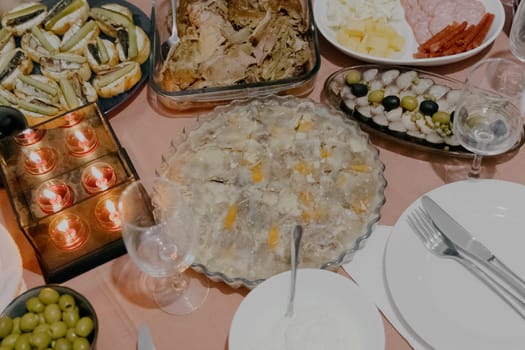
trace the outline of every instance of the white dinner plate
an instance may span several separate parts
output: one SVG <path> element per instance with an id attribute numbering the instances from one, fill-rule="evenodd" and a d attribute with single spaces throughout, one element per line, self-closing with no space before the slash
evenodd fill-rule
<path id="1" fill-rule="evenodd" d="M 290 272 L 284 272 L 267 279 L 250 292 L 240 305 L 233 318 L 229 334 L 229 350 L 293 350 L 297 349 L 306 350 L 342 349 L 365 350 L 383 350 L 385 346 L 384 326 L 378 310 L 355 283 L 349 279 L 334 272 L 317 269 L 298 269 L 294 313 L 293 318 L 285 318 L 290 282 Z M 296 343 L 297 339 L 302 339 L 301 343 Z"/>
<path id="2" fill-rule="evenodd" d="M 500 298 L 456 261 L 437 257 L 430 253 L 409 226 L 406 220 L 407 215 L 422 204 L 419 198 L 403 213 L 393 228 L 386 250 L 384 263 L 387 288 L 399 314 L 419 337 L 436 349 L 459 350 L 471 349 L 482 350 L 504 349 L 508 350 L 525 349 L 525 322 Z M 522 251 L 525 246 L 525 234 L 523 229 L 525 222 L 525 186 L 497 180 L 467 180 L 444 185 L 427 194 L 482 242 L 498 257 L 519 275 L 525 278 L 525 256 Z"/>
<path id="3" fill-rule="evenodd" d="M 478 0 L 484 5 L 487 12 L 491 12 L 495 15 L 494 20 L 490 29 L 481 45 L 471 50 L 459 54 L 441 57 L 416 59 L 412 57 L 417 50 L 418 45 L 411 28 L 405 20 L 401 20 L 390 24 L 395 27 L 399 34 L 406 38 L 406 43 L 404 49 L 395 55 L 397 57 L 385 58 L 373 56 L 355 51 L 345 47 L 338 43 L 336 39 L 336 33 L 333 29 L 329 27 L 327 17 L 327 7 L 329 2 L 334 0 L 315 0 L 314 5 L 314 18 L 317 26 L 322 35 L 333 45 L 345 54 L 363 61 L 381 64 L 390 64 L 420 66 L 434 66 L 443 65 L 460 61 L 475 55 L 480 52 L 493 43 L 502 30 L 505 22 L 505 11 L 502 3 L 498 0 Z"/>
<path id="4" fill-rule="evenodd" d="M 16 295 L 20 290 L 22 282 L 22 277 L 23 267 L 20 252 L 16 244 L 8 231 L 0 223 L 0 314 Z"/>

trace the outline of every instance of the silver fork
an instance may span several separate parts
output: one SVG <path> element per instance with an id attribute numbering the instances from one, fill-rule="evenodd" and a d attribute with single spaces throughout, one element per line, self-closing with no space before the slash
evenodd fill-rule
<path id="1" fill-rule="evenodd" d="M 444 236 L 438 230 L 434 225 L 427 213 L 422 208 L 417 208 L 412 213 L 408 214 L 407 219 L 409 225 L 412 229 L 419 237 L 427 249 L 436 256 L 440 257 L 453 259 L 462 265 L 484 283 L 501 298 L 517 313 L 525 320 L 525 303 L 483 270 L 469 260 L 464 258 L 458 251 L 453 243 Z"/>

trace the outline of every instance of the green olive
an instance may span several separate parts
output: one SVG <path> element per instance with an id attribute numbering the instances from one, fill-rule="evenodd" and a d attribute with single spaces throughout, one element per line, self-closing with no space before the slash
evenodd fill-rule
<path id="1" fill-rule="evenodd" d="M 384 91 L 382 90 L 374 90 L 370 92 L 368 96 L 368 101 L 372 103 L 381 103 L 384 97 Z"/>
<path id="2" fill-rule="evenodd" d="M 54 304 L 58 303 L 60 295 L 59 294 L 55 289 L 49 287 L 45 287 L 40 290 L 38 297 L 45 305 Z"/>
<path id="3" fill-rule="evenodd" d="M 49 334 L 41 332 L 37 332 L 37 333 L 33 332 L 30 339 L 31 343 L 32 346 L 37 349 L 40 350 L 46 349 L 50 344 L 51 342 L 51 338 Z"/>
<path id="4" fill-rule="evenodd" d="M 60 320 L 62 316 L 62 313 L 58 304 L 50 304 L 45 306 L 44 317 L 47 323 L 51 324 L 52 323 Z"/>
<path id="5" fill-rule="evenodd" d="M 79 337 L 75 339 L 73 343 L 73 350 L 88 350 L 90 349 L 90 345 L 88 340 L 87 339 L 82 337 Z"/>
<path id="6" fill-rule="evenodd" d="M 66 339 L 73 343 L 76 338 L 78 338 L 78 336 L 75 332 L 74 328 L 69 328 L 66 333 Z"/>
<path id="7" fill-rule="evenodd" d="M 26 333 L 21 335 L 16 339 L 14 347 L 15 350 L 31 350 L 30 335 L 29 333 Z"/>
<path id="8" fill-rule="evenodd" d="M 450 123 L 451 118 L 449 113 L 441 111 L 437 111 L 439 112 L 435 112 L 432 116 L 432 122 L 442 124 L 446 124 Z"/>
<path id="9" fill-rule="evenodd" d="M 62 319 L 66 324 L 69 328 L 74 328 L 79 320 L 79 317 L 80 319 L 78 312 L 73 308 L 72 308 L 65 310 L 62 314 Z"/>
<path id="10" fill-rule="evenodd" d="M 39 324 L 46 324 L 45 315 L 44 317 L 44 312 L 40 312 L 42 313 L 38 313 L 39 320 Z"/>
<path id="11" fill-rule="evenodd" d="M 347 72 L 345 76 L 345 80 L 348 85 L 353 85 L 351 84 L 359 83 L 361 80 L 361 73 L 357 70 L 352 69 Z"/>
<path id="12" fill-rule="evenodd" d="M 20 328 L 20 325 L 21 317 L 15 317 L 13 320 L 13 327 L 11 333 L 17 334 L 21 334 L 22 332 Z"/>
<path id="13" fill-rule="evenodd" d="M 65 337 L 67 332 L 68 327 L 67 326 L 64 321 L 57 321 L 50 324 L 50 328 L 51 338 L 53 339 L 57 339 Z"/>
<path id="14" fill-rule="evenodd" d="M 45 305 L 38 297 L 31 297 L 31 298 L 27 300 L 26 305 L 27 310 L 30 312 L 36 313 L 40 313 L 44 311 Z"/>
<path id="15" fill-rule="evenodd" d="M 86 337 L 90 334 L 93 329 L 94 326 L 93 321 L 90 317 L 85 316 L 85 317 L 80 318 L 75 327 L 75 332 L 78 336 L 82 337 Z"/>
<path id="16" fill-rule="evenodd" d="M 11 333 L 3 339 L 1 345 L 10 349 L 13 349 L 16 341 L 20 335 L 21 334 Z"/>
<path id="17" fill-rule="evenodd" d="M 31 332 L 39 323 L 39 316 L 36 314 L 29 312 L 23 315 L 20 321 L 20 329 L 24 332 Z"/>
<path id="18" fill-rule="evenodd" d="M 33 331 L 33 333 L 44 333 L 51 334 L 50 325 L 48 324 L 39 324 L 38 327 L 37 325 Z"/>
<path id="19" fill-rule="evenodd" d="M 64 294 L 62 295 L 61 295 L 58 302 L 59 306 L 62 311 L 66 311 L 66 310 L 75 306 L 75 300 L 73 296 L 69 294 Z"/>
<path id="20" fill-rule="evenodd" d="M 13 321 L 10 317 L 6 316 L 2 316 L 1 318 L 0 316 L 0 339 L 5 337 L 10 334 L 13 328 Z"/>
<path id="21" fill-rule="evenodd" d="M 68 340 L 64 338 L 59 338 L 61 339 L 57 339 L 54 348 L 56 350 L 70 350 L 72 349 L 72 345 Z"/>
<path id="22" fill-rule="evenodd" d="M 404 96 L 401 100 L 401 107 L 409 111 L 414 111 L 418 106 L 418 102 L 416 97 L 407 95 L 408 96 Z"/>

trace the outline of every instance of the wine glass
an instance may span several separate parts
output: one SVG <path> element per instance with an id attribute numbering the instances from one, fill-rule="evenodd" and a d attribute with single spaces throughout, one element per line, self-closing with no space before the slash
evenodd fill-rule
<path id="1" fill-rule="evenodd" d="M 469 177 L 476 178 L 480 176 L 482 157 L 486 155 L 497 155 L 505 152 L 514 146 L 522 136 L 523 128 L 520 107 L 525 86 L 525 73 L 522 65 L 512 60 L 503 58 L 490 58 L 479 62 L 472 67 L 465 82 L 461 96 L 455 108 L 453 123 L 454 133 L 462 146 L 475 154 L 469 173 Z"/>
<path id="2" fill-rule="evenodd" d="M 155 177 L 152 182 L 151 189 L 149 193 L 142 181 L 138 180 L 131 183 L 123 191 L 119 199 L 119 211 L 123 222 L 122 235 L 126 248 L 133 262 L 153 280 L 153 296 L 160 309 L 170 314 L 179 315 L 188 314 L 199 308 L 207 296 L 209 290 L 208 281 L 190 277 L 182 273 L 192 264 L 199 249 L 199 231 L 192 217 L 191 209 L 188 205 L 179 186 L 165 178 Z"/>
<path id="3" fill-rule="evenodd" d="M 525 1 L 521 2 L 514 0 L 513 5 L 514 15 L 509 36 L 509 44 L 511 51 L 515 57 L 522 61 L 525 61 Z"/>

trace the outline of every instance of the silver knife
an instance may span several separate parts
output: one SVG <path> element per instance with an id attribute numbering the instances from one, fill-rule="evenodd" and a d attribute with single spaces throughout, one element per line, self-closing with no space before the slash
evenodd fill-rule
<path id="1" fill-rule="evenodd" d="M 156 350 L 153 341 L 151 334 L 147 325 L 142 325 L 139 330 L 138 341 L 137 346 L 137 350 Z"/>
<path id="2" fill-rule="evenodd" d="M 471 257 L 498 277 L 510 287 L 525 301 L 525 281 L 509 268 L 490 251 L 483 243 L 478 240 L 443 209 L 433 200 L 426 195 L 421 198 L 423 207 L 429 215 L 436 226 L 442 233 L 446 237 L 457 246 L 460 251 L 465 253 Z"/>

